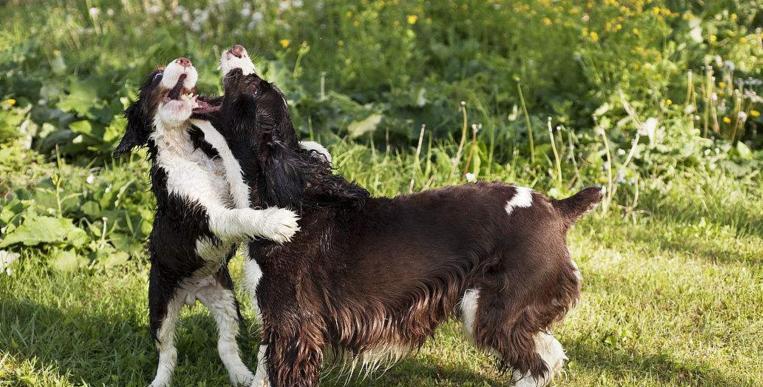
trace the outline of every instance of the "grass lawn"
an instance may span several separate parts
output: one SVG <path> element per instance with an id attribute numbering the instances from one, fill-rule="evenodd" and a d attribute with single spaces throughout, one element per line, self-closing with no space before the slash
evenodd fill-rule
<path id="1" fill-rule="evenodd" d="M 763 209 L 760 204 L 761 186 L 742 186 L 730 179 L 678 182 L 643 193 L 638 213 L 628 215 L 595 213 L 574 227 L 568 244 L 585 277 L 581 302 L 555 331 L 571 359 L 555 385 L 689 385 L 730 386 L 763 384 L 763 288 Z M 103 270 L 90 274 L 55 274 L 36 253 L 27 253 L 17 263 L 13 276 L 0 276 L 0 385 L 145 385 L 152 377 L 157 358 L 148 334 L 146 290 L 147 265 L 140 261 L 114 271 Z M 461 334 L 461 324 L 450 321 L 420 351 L 384 372 L 365 379 L 328 373 L 323 385 L 475 386 L 504 384 L 506 379 L 495 371 L 493 360 L 473 348 Z M 178 332 L 179 361 L 174 385 L 227 385 L 227 375 L 216 353 L 216 335 L 213 320 L 201 305 L 185 311 Z M 256 328 L 248 302 L 244 301 L 245 329 L 240 341 L 248 364 L 254 367 L 257 344 Z M 369 187 L 374 170 L 344 163 L 339 159 L 340 168 Z M 241 257 L 233 262 L 234 277 L 240 278 Z M 376 193 L 399 190 L 395 184 L 383 185 Z"/>
<path id="2" fill-rule="evenodd" d="M 158 359 L 148 330 L 146 238 L 150 231 L 154 205 L 145 154 L 118 161 L 110 157 L 125 129 L 124 109 L 134 100 L 143 75 L 178 56 L 189 56 L 199 71 L 199 92 L 220 94 L 219 57 L 223 48 L 239 42 L 249 49 L 261 74 L 285 91 L 298 133 L 330 147 L 338 171 L 378 195 L 394 195 L 477 179 L 515 182 L 561 198 L 588 184 L 607 184 L 606 204 L 577 224 L 569 236 L 570 249 L 584 276 L 581 301 L 554 331 L 570 358 L 555 386 L 763 386 L 763 109 L 763 0 L 687 1 L 660 0 L 612 1 L 408 1 L 194 0 L 183 1 L 69 0 L 0 0 L 0 386 L 143 385 L 152 380 Z M 508 377 L 495 372 L 494 360 L 476 350 L 464 337 L 459 322 L 447 322 L 422 349 L 383 372 L 365 378 L 327 372 L 323 385 L 426 386 L 485 386 L 506 384 Z M 185 310 L 178 328 L 178 362 L 174 386 L 221 386 L 229 382 L 217 354 L 215 324 L 205 309 L 199 305 Z M 246 319 L 240 341 L 246 363 L 255 367 L 258 334 L 247 296 L 239 293 Z M 232 262 L 233 277 L 241 283 L 241 257 Z M 2 258 L 19 255 L 7 275 Z"/>

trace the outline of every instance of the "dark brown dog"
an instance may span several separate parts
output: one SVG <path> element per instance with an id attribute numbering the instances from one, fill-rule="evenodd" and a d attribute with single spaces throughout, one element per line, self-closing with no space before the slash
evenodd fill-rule
<path id="1" fill-rule="evenodd" d="M 219 109 L 196 112 L 221 132 L 243 169 L 243 178 L 251 189 L 253 206 L 277 206 L 299 210 L 301 231 L 286 245 L 257 241 L 250 244 L 250 257 L 257 260 L 264 274 L 256 292 L 263 319 L 263 340 L 267 377 L 261 368 L 257 373 L 258 383 L 279 386 L 316 386 L 325 355 L 331 354 L 366 362 L 395 358 L 421 346 L 439 324 L 458 314 L 476 345 L 497 355 L 503 369 L 513 371 L 512 378 L 518 385 L 547 385 L 566 359 L 560 343 L 549 332 L 552 323 L 561 319 L 579 296 L 580 276 L 566 246 L 566 232 L 575 220 L 601 200 L 601 189 L 590 187 L 565 200 L 552 200 L 532 190 L 501 183 L 480 183 L 446 188 L 392 198 L 373 198 L 364 189 L 333 173 L 329 164 L 298 147 L 296 134 L 289 118 L 287 104 L 279 90 L 254 73 L 253 67 L 234 66 L 223 58 L 222 68 L 230 69 L 224 80 L 225 96 Z M 229 55 L 240 60 L 246 51 L 236 46 Z"/>

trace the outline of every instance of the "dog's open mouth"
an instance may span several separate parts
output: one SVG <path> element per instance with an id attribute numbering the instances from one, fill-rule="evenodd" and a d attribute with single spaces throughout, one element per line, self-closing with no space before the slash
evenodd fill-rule
<path id="1" fill-rule="evenodd" d="M 219 111 L 222 105 L 221 101 L 217 101 L 217 103 L 211 99 L 207 97 L 203 96 L 197 96 L 196 101 L 196 105 L 193 110 L 193 114 L 201 114 L 210 113 L 214 112 Z"/>
<path id="2" fill-rule="evenodd" d="M 173 100 L 175 101 L 183 99 L 184 100 L 191 100 L 196 98 L 195 89 L 188 89 L 184 87 L 184 82 L 187 77 L 187 74 L 181 74 L 178 78 L 178 80 L 174 87 L 168 93 L 165 98 L 165 102 Z"/>

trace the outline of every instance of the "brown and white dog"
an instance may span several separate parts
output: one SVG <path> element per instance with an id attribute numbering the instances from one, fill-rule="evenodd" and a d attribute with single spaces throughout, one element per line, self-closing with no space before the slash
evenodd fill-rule
<path id="1" fill-rule="evenodd" d="M 166 66 L 150 73 L 140 90 L 139 97 L 125 112 L 128 121 L 125 133 L 114 155 L 118 155 L 146 145 L 151 163 L 151 182 L 157 205 L 149 246 L 151 265 L 149 276 L 149 302 L 150 328 L 159 353 L 159 362 L 152 386 L 169 386 L 176 363 L 175 328 L 182 306 L 200 301 L 209 309 L 217 324 L 219 334 L 218 351 L 233 384 L 250 384 L 254 376 L 241 360 L 236 340 L 240 316 L 227 266 L 239 243 L 256 237 L 267 238 L 279 243 L 288 241 L 298 229 L 296 216 L 292 211 L 275 208 L 260 210 L 234 208 L 220 153 L 225 153 L 225 149 L 215 149 L 206 142 L 201 131 L 191 126 L 189 120 L 193 108 L 197 106 L 195 91 L 197 73 L 190 60 L 180 57 Z"/>
<path id="2" fill-rule="evenodd" d="M 255 73 L 242 47 L 235 47 L 223 55 L 221 68 L 228 71 L 224 79 L 225 94 L 219 108 L 195 110 L 196 116 L 209 120 L 224 138 L 219 147 L 227 146 L 239 163 L 243 173 L 226 171 L 231 184 L 248 184 L 251 206 L 277 206 L 299 210 L 301 231 L 283 246 L 259 240 L 249 244 L 250 259 L 256 260 L 264 275 L 255 290 L 263 320 L 261 355 L 254 385 L 317 386 L 322 363 L 329 354 L 362 362 L 396 358 L 421 346 L 441 323 L 454 316 L 460 317 L 469 336 L 478 347 L 497 355 L 502 370 L 512 371 L 512 381 L 521 386 L 546 386 L 567 359 L 561 345 L 549 332 L 553 323 L 560 320 L 578 299 L 581 278 L 566 246 L 566 232 L 579 217 L 602 200 L 600 188 L 588 188 L 565 200 L 553 200 L 529 189 L 501 183 L 481 183 L 455 186 L 392 198 L 370 196 L 366 190 L 333 173 L 330 164 L 300 149 L 288 112 L 287 103 L 280 91 Z M 206 138 L 216 147 L 221 140 Z"/>

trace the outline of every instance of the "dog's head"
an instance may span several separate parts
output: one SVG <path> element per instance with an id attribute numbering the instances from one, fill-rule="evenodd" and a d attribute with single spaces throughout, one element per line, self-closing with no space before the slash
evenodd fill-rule
<path id="1" fill-rule="evenodd" d="M 118 156 L 135 148 L 146 145 L 156 124 L 159 123 L 168 129 L 183 127 L 191 116 L 193 109 L 196 105 L 195 86 L 199 75 L 189 59 L 181 57 L 169 63 L 166 67 L 157 69 L 149 74 L 140 89 L 138 99 L 126 109 L 127 127 L 124 135 L 113 155 Z"/>
<path id="2" fill-rule="evenodd" d="M 314 204 L 319 202 L 325 197 L 332 196 L 327 202 L 338 203 L 345 199 L 367 198 L 368 192 L 334 175 L 328 158 L 311 156 L 311 151 L 301 148 L 289 115 L 286 98 L 278 88 L 258 75 L 248 54 L 243 46 L 236 45 L 222 54 L 220 66 L 223 73 L 224 96 L 220 105 L 210 104 L 194 109 L 194 117 L 208 120 L 232 143 L 245 148 L 244 159 L 240 159 L 245 174 L 251 177 L 263 205 L 272 205 L 295 209 L 302 207 L 304 195 L 309 195 Z"/>
<path id="3" fill-rule="evenodd" d="M 223 76 L 224 96 L 220 103 L 209 103 L 194 110 L 194 117 L 211 121 L 215 127 L 226 135 L 260 140 L 263 135 L 274 141 L 281 142 L 295 150 L 299 149 L 296 133 L 289 116 L 287 102 L 282 92 L 274 85 L 264 79 L 255 71 L 255 67 L 245 48 L 240 45 L 236 45 L 222 53 L 220 64 Z"/>

